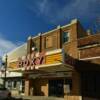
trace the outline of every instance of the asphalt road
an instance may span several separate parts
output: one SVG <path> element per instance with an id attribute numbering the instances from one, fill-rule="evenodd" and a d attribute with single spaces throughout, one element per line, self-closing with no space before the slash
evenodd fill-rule
<path id="1" fill-rule="evenodd" d="M 19 98 L 9 97 L 11 98 L 0 99 L 1 100 L 26 100 L 21 98 Z M 26 99 L 27 100 L 28 100 L 30 99 Z"/>

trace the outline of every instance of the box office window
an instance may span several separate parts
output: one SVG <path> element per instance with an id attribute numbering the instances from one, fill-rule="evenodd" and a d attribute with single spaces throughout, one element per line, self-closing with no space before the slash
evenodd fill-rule
<path id="1" fill-rule="evenodd" d="M 62 35 L 62 42 L 65 43 L 65 42 L 69 42 L 70 36 L 69 32 L 63 32 Z"/>
<path id="2" fill-rule="evenodd" d="M 51 48 L 53 45 L 53 41 L 51 40 L 53 40 L 52 37 L 53 36 L 47 36 L 45 39 L 45 48 Z"/>

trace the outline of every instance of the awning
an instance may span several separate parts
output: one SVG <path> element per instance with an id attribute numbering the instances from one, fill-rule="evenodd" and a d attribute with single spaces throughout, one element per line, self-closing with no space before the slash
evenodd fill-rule
<path id="1" fill-rule="evenodd" d="M 69 65 L 61 63 L 57 63 L 55 64 L 51 64 L 45 65 L 47 64 L 43 65 L 44 64 L 36 66 L 35 65 L 35 69 L 31 70 L 26 70 L 24 69 L 23 71 L 23 67 L 21 70 L 21 68 L 13 70 L 11 71 L 20 72 L 24 75 L 23 76 L 27 77 L 31 79 L 40 78 L 49 78 L 53 77 L 51 78 L 60 77 L 71 77 L 72 75 L 73 68 L 72 70 L 73 67 Z"/>
<path id="2" fill-rule="evenodd" d="M 55 65 L 54 65 L 43 67 L 39 67 L 39 70 L 42 70 L 50 72 L 71 72 L 72 71 L 72 67 L 70 66 L 69 68 L 69 65 L 60 63 L 61 64 Z"/>
<path id="3" fill-rule="evenodd" d="M 69 66 L 68 68 L 66 64 L 66 66 L 62 64 L 56 65 L 58 64 L 50 66 L 46 67 L 48 66 L 44 67 L 46 66 L 42 67 L 44 66 L 37 68 L 39 69 L 36 69 L 32 71 L 28 70 L 30 71 L 26 71 L 25 70 L 24 75 L 30 79 L 43 78 L 56 78 L 67 77 L 71 77 L 72 75 L 72 70 Z"/>

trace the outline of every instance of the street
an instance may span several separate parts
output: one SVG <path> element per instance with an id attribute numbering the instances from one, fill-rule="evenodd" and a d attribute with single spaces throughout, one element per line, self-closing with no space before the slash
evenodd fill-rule
<path id="1" fill-rule="evenodd" d="M 56 97 L 52 97 L 40 96 L 24 96 L 22 97 L 15 97 L 10 99 L 11 100 L 64 100 L 64 98 Z M 9 100 L 9 99 L 8 99 L 8 100 Z"/>

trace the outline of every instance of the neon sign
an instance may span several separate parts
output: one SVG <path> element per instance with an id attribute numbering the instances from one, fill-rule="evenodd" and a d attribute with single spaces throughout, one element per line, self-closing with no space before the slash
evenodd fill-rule
<path id="1" fill-rule="evenodd" d="M 29 68 L 30 67 L 35 68 L 35 64 L 36 65 L 44 64 L 45 52 L 38 53 L 34 52 L 31 53 L 33 54 L 29 54 L 23 58 L 19 58 L 18 61 L 18 67 L 21 68 Z"/>

